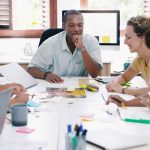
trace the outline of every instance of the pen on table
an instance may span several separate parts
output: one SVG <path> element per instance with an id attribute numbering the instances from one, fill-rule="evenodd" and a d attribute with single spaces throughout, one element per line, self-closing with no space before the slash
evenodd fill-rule
<path id="1" fill-rule="evenodd" d="M 93 87 L 87 86 L 86 88 L 91 91 L 93 92 L 97 92 L 98 90 Z"/>
<path id="2" fill-rule="evenodd" d="M 137 123 L 150 124 L 150 120 L 144 119 L 140 119 L 126 118 L 124 120 L 121 116 L 119 109 L 117 107 L 117 111 L 120 119 L 126 122 L 132 122 Z"/>
<path id="3" fill-rule="evenodd" d="M 117 112 L 119 116 L 120 119 L 123 120 L 120 113 L 119 108 L 117 108 Z"/>
<path id="4" fill-rule="evenodd" d="M 112 114 L 113 113 L 108 110 L 107 110 L 101 109 L 107 113 L 107 114 L 112 115 Z M 103 94 L 101 94 L 101 96 L 105 103 L 106 103 L 106 100 Z"/>
<path id="5" fill-rule="evenodd" d="M 112 112 L 111 112 L 107 110 L 105 112 L 110 115 L 112 115 Z"/>
<path id="6" fill-rule="evenodd" d="M 31 101 L 34 97 L 35 96 L 36 96 L 34 93 L 28 96 L 31 96 Z"/>
<path id="7" fill-rule="evenodd" d="M 98 78 L 94 78 L 95 81 L 105 84 L 109 83 L 105 81 L 102 80 L 104 79 Z"/>
<path id="8" fill-rule="evenodd" d="M 101 149 L 102 150 L 106 150 L 106 148 L 100 145 L 95 144 L 95 143 L 88 140 L 87 139 L 87 143 L 88 143 L 97 147 Z"/>
<path id="9" fill-rule="evenodd" d="M 106 100 L 103 94 L 101 94 L 101 96 L 104 101 L 105 103 L 106 101 Z"/>
<path id="10" fill-rule="evenodd" d="M 111 111 L 103 109 L 100 109 L 105 112 L 109 115 L 113 115 L 113 113 Z"/>
<path id="11" fill-rule="evenodd" d="M 126 119 L 122 119 L 127 122 L 141 123 L 146 124 L 150 124 L 150 120 L 144 119 L 136 119 L 128 118 L 124 118 Z"/>

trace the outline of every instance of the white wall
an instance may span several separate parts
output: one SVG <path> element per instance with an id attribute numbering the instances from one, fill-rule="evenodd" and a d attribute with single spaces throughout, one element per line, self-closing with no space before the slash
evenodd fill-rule
<path id="1" fill-rule="evenodd" d="M 0 38 L 0 54 L 1 58 L 4 54 L 4 56 L 9 55 L 14 55 L 19 57 L 25 55 L 24 52 L 24 48 L 26 43 L 31 43 L 31 45 L 33 53 L 35 53 L 37 49 L 39 42 L 39 38 Z M 106 62 L 107 61 L 111 61 L 112 63 L 111 67 L 112 66 L 111 70 L 114 71 L 114 70 L 117 71 L 123 70 L 123 64 L 127 59 L 129 57 L 135 57 L 135 54 L 131 54 L 127 46 L 123 44 L 123 39 L 121 39 L 121 44 L 119 48 L 117 49 L 113 47 L 115 46 L 101 46 L 101 48 L 102 60 Z"/>
<path id="2" fill-rule="evenodd" d="M 133 59 L 136 55 L 136 53 L 130 53 L 130 51 L 128 47 L 124 44 L 124 40 L 125 39 L 121 38 L 120 43 L 120 47 L 111 46 L 107 47 L 109 46 L 105 47 L 103 46 L 101 47 L 102 51 L 102 60 L 105 61 L 112 61 L 111 68 L 111 72 L 116 71 L 122 71 L 123 69 L 123 64 L 128 61 L 128 58 L 131 57 L 130 59 L 133 60 Z"/>
<path id="3" fill-rule="evenodd" d="M 31 46 L 34 53 L 37 49 L 39 41 L 39 38 L 0 38 L 0 55 L 4 55 L 2 54 L 6 55 L 9 54 L 7 55 L 13 54 L 20 55 L 24 55 L 24 50 L 26 42 L 27 43 L 31 43 Z"/>

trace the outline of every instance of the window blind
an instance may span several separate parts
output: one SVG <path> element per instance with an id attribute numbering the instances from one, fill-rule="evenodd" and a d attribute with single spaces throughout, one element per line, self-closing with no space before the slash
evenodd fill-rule
<path id="1" fill-rule="evenodd" d="M 1 30 L 3 28 L 9 28 L 10 26 L 10 1 L 8 0 L 0 0 L 0 26 Z"/>
<path id="2" fill-rule="evenodd" d="M 11 0 L 12 2 L 12 25 L 14 30 L 18 30 L 39 29 L 44 29 L 49 28 L 49 0 Z M 29 10 L 27 11 L 22 11 L 24 10 Z"/>
<path id="3" fill-rule="evenodd" d="M 49 28 L 50 25 L 49 20 L 50 19 L 49 17 L 50 15 L 49 14 L 50 10 L 49 12 L 50 5 L 49 0 L 42 0 L 42 24 L 43 28 Z"/>
<path id="4" fill-rule="evenodd" d="M 150 0 L 144 0 L 144 6 L 143 10 L 144 8 L 144 13 L 145 15 L 150 17 Z"/>

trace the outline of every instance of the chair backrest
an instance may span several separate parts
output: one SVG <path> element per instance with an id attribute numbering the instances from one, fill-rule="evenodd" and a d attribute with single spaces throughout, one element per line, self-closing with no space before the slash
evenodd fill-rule
<path id="1" fill-rule="evenodd" d="M 54 29 L 49 29 L 45 30 L 41 36 L 39 44 L 38 48 L 46 39 L 47 39 L 52 36 L 57 34 L 58 33 L 64 31 L 62 28 L 56 28 Z"/>
<path id="2" fill-rule="evenodd" d="M 9 99 L 11 98 L 12 93 L 11 89 L 6 89 L 8 90 L 5 90 L 1 92 L 0 93 L 0 135 L 2 132 L 5 120 L 6 114 L 8 107 L 9 103 Z"/>

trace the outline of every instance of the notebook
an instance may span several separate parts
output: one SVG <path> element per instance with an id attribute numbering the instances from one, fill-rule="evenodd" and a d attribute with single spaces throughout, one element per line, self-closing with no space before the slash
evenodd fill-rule
<path id="1" fill-rule="evenodd" d="M 2 132 L 5 120 L 6 114 L 7 112 L 9 99 L 11 98 L 11 90 L 10 89 L 0 92 L 0 135 Z"/>
<path id="2" fill-rule="evenodd" d="M 103 149 L 103 150 L 107 149 L 112 150 L 120 150 L 130 148 L 146 145 L 148 143 L 145 140 L 140 138 L 140 137 L 128 135 L 114 130 L 112 129 L 101 129 L 99 130 L 94 130 L 88 131 L 87 138 L 87 142 L 94 145 L 99 147 Z"/>
<path id="3" fill-rule="evenodd" d="M 4 65 L 0 67 L 0 74 L 2 74 L 9 82 L 13 82 L 21 84 L 26 88 L 32 87 L 33 86 L 37 84 L 38 83 L 36 79 L 32 77 L 29 73 L 18 64 L 16 63 L 9 63 L 11 64 Z"/>

